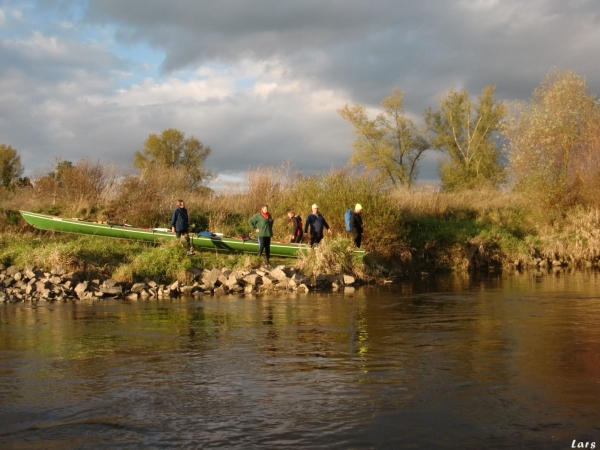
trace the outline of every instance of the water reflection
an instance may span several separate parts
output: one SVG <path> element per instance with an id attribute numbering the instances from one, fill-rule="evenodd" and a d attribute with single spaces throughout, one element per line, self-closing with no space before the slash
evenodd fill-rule
<path id="1" fill-rule="evenodd" d="M 80 447 L 84 448 L 191 447 L 411 448 L 568 448 L 574 439 L 600 442 L 598 419 L 600 372 L 600 280 L 596 271 L 577 272 L 519 273 L 481 277 L 456 275 L 425 278 L 395 286 L 363 288 L 350 293 L 318 293 L 254 297 L 232 297 L 154 301 L 104 301 L 55 304 L 5 304 L 0 306 L 0 445 L 15 448 Z"/>

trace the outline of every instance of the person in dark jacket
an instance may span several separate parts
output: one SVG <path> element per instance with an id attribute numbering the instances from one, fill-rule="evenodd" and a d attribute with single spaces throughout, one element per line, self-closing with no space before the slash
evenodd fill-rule
<path id="1" fill-rule="evenodd" d="M 177 202 L 177 208 L 173 211 L 171 223 L 171 231 L 175 233 L 178 239 L 184 238 L 185 242 L 187 251 L 187 255 L 194 255 L 194 253 L 190 243 L 189 230 L 189 223 L 188 214 L 184 201 L 180 199 Z"/>
<path id="2" fill-rule="evenodd" d="M 318 243 L 322 240 L 323 236 L 324 229 L 327 229 L 328 233 L 331 234 L 332 230 L 325 219 L 318 210 L 319 208 L 317 204 L 312 204 L 312 213 L 308 215 L 305 224 L 304 228 L 304 232 L 306 235 L 310 227 L 310 243 L 311 247 Z"/>
<path id="3" fill-rule="evenodd" d="M 362 219 L 362 208 L 361 204 L 356 204 L 354 212 L 352 213 L 350 217 L 351 233 L 356 247 L 359 249 L 362 241 L 362 236 L 364 229 L 364 225 Z"/>
<path id="4" fill-rule="evenodd" d="M 295 214 L 294 210 L 290 210 L 286 213 L 292 224 L 292 233 L 290 243 L 298 243 L 302 242 L 303 235 L 302 226 L 302 220 L 300 216 Z"/>
<path id="5" fill-rule="evenodd" d="M 273 219 L 268 210 L 268 205 L 264 204 L 261 208 L 259 213 L 250 218 L 248 222 L 251 228 L 256 232 L 259 243 L 258 255 L 261 257 L 264 249 L 266 258 L 266 263 L 269 264 L 270 254 L 270 245 L 273 234 L 272 228 L 273 224 Z"/>

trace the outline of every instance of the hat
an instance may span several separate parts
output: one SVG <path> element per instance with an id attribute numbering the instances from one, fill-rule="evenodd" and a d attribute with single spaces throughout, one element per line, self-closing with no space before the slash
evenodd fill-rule
<path id="1" fill-rule="evenodd" d="M 362 205 L 357 203 L 355 207 L 356 212 L 357 211 L 362 210 Z"/>
<path id="2" fill-rule="evenodd" d="M 318 205 L 317 204 L 313 204 L 312 207 L 312 209 L 316 209 L 314 208 L 318 209 Z"/>

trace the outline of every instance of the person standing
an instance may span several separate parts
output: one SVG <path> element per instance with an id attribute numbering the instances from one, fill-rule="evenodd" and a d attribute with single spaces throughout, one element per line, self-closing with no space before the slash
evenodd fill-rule
<path id="1" fill-rule="evenodd" d="M 317 204 L 312 204 L 312 213 L 308 215 L 305 224 L 304 228 L 304 232 L 306 235 L 310 227 L 310 243 L 311 247 L 318 243 L 322 240 L 323 236 L 324 229 L 328 229 L 327 230 L 330 235 L 332 232 L 330 227 L 325 219 L 319 211 L 319 208 Z"/>
<path id="2" fill-rule="evenodd" d="M 364 225 L 362 219 L 362 204 L 356 204 L 353 212 L 350 217 L 351 233 L 356 247 L 359 249 L 362 241 L 362 236 L 364 229 Z"/>
<path id="3" fill-rule="evenodd" d="M 268 210 L 268 204 L 263 204 L 260 211 L 250 218 L 248 222 L 251 228 L 256 232 L 259 244 L 258 253 L 259 257 L 261 257 L 264 249 L 266 257 L 266 263 L 269 264 L 270 256 L 270 248 L 271 238 L 273 235 L 272 226 L 273 228 L 273 219 Z"/>
<path id="4" fill-rule="evenodd" d="M 290 243 L 300 243 L 303 237 L 302 224 L 302 220 L 300 216 L 295 214 L 294 210 L 289 210 L 287 213 L 288 217 L 292 223 L 292 233 Z"/>
<path id="5" fill-rule="evenodd" d="M 188 214 L 184 201 L 180 199 L 177 202 L 177 208 L 173 211 L 171 223 L 171 231 L 176 234 L 177 238 L 179 239 L 183 238 L 184 239 L 187 251 L 187 255 L 194 255 L 194 252 L 192 248 L 190 243 L 189 230 L 189 221 Z"/>

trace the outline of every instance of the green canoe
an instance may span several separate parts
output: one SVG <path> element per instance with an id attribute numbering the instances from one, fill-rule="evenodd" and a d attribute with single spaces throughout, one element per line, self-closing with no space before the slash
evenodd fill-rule
<path id="1" fill-rule="evenodd" d="M 153 242 L 163 242 L 176 239 L 175 233 L 153 229 L 136 228 L 127 225 L 94 223 L 76 219 L 69 219 L 23 211 L 19 211 L 26 222 L 38 229 L 80 234 L 84 234 L 123 239 L 138 240 Z M 213 237 L 190 235 L 191 243 L 195 248 L 219 250 L 233 252 L 258 253 L 258 242 L 254 239 L 245 239 L 222 237 L 217 236 Z M 270 250 L 272 256 L 285 257 L 297 257 L 299 252 L 306 254 L 309 247 L 305 244 L 281 243 L 271 242 Z M 360 256 L 364 255 L 364 250 L 354 249 Z"/>

